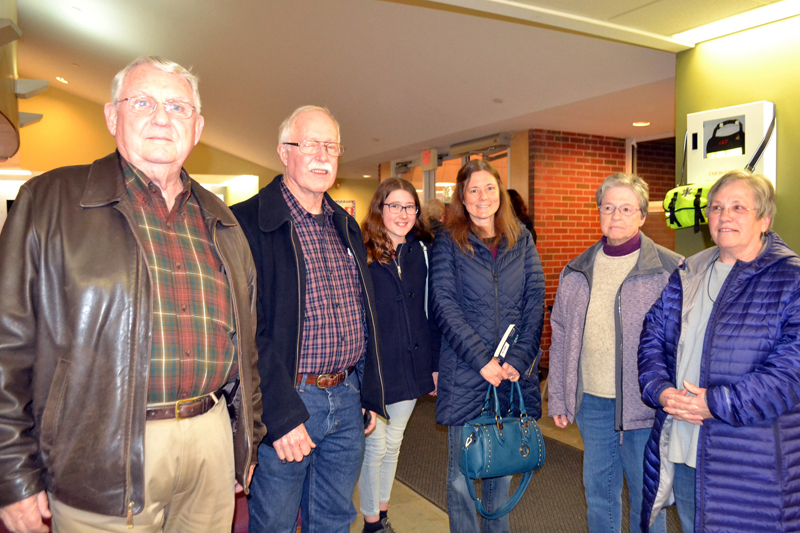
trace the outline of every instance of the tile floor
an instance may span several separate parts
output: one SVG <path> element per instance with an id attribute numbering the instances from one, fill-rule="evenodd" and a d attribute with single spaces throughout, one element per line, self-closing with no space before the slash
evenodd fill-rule
<path id="1" fill-rule="evenodd" d="M 391 507 L 389 515 L 393 527 L 399 533 L 449 533 L 448 520 L 446 513 L 401 483 L 395 482 L 392 493 Z M 551 418 L 547 417 L 547 402 L 543 406 L 543 417 L 538 421 L 544 435 L 582 450 L 583 444 L 577 426 L 573 424 L 563 430 L 556 427 Z M 350 529 L 350 533 L 361 533 L 363 526 L 363 518 L 360 514 Z M 357 490 L 353 500 L 358 511 L 358 495 Z"/>

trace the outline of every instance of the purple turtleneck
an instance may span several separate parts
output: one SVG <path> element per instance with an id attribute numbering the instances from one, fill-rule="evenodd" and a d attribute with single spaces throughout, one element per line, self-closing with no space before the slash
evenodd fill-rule
<path id="1" fill-rule="evenodd" d="M 632 238 L 622 244 L 616 246 L 609 244 L 606 237 L 604 235 L 601 239 L 603 246 L 603 251 L 607 256 L 614 257 L 618 257 L 625 256 L 634 252 L 640 248 L 641 240 L 641 233 L 637 232 Z"/>

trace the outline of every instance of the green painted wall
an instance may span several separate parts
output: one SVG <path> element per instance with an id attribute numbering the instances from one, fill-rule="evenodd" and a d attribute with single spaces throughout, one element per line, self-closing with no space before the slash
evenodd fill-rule
<path id="1" fill-rule="evenodd" d="M 676 183 L 680 176 L 687 114 L 724 107 L 764 100 L 776 103 L 777 123 L 777 203 L 778 211 L 773 228 L 794 251 L 800 251 L 800 152 L 800 52 L 800 16 L 788 19 L 703 43 L 690 50 L 678 54 L 676 66 Z M 696 235 L 689 229 L 677 230 L 676 235 L 676 251 L 687 256 L 713 245 L 706 226 Z"/>

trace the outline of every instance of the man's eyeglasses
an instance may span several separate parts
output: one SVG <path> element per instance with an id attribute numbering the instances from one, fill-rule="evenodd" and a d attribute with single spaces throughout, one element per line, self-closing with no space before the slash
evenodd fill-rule
<path id="1" fill-rule="evenodd" d="M 739 204 L 731 205 L 727 207 L 719 204 L 715 204 L 708 207 L 708 216 L 720 217 L 727 210 L 729 210 L 731 216 L 739 218 L 747 216 L 750 211 L 756 210 L 756 208 L 749 208 Z"/>
<path id="2" fill-rule="evenodd" d="M 157 100 L 149 96 L 139 96 L 135 97 L 131 97 L 119 100 L 117 104 L 127 101 L 129 109 L 134 113 L 138 115 L 150 115 L 154 113 L 158 107 L 159 103 Z M 186 102 L 178 100 L 169 100 L 163 103 L 166 112 L 175 118 L 186 119 L 190 118 L 195 111 L 195 107 Z"/>
<path id="3" fill-rule="evenodd" d="M 609 216 L 618 210 L 621 215 L 625 217 L 630 217 L 635 213 L 640 210 L 633 206 L 625 204 L 626 205 L 617 206 L 610 204 L 603 204 L 598 207 L 600 214 Z"/>
<path id="4" fill-rule="evenodd" d="M 389 204 L 383 204 L 383 206 L 388 208 L 389 212 L 393 214 L 399 214 L 404 211 L 410 216 L 419 213 L 419 208 L 415 204 L 403 205 L 395 203 Z"/>
<path id="5" fill-rule="evenodd" d="M 333 142 L 324 142 L 309 140 L 305 140 L 300 142 L 283 142 L 282 144 L 286 145 L 297 146 L 301 153 L 307 155 L 313 155 L 318 154 L 322 146 L 324 146 L 328 155 L 335 157 L 341 156 L 344 152 L 345 148 L 342 144 Z"/>

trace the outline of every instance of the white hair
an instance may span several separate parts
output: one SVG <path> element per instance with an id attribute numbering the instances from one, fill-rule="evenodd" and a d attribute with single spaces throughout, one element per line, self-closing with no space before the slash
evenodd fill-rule
<path id="1" fill-rule="evenodd" d="M 201 111 L 201 104 L 198 86 L 199 81 L 199 77 L 177 63 L 154 56 L 141 56 L 130 63 L 115 75 L 111 85 L 111 103 L 115 105 L 119 102 L 119 99 L 125 77 L 135 68 L 142 65 L 148 65 L 159 69 L 165 72 L 177 74 L 183 77 L 189 84 L 192 90 L 194 101 L 194 106 L 197 114 L 199 115 Z"/>

